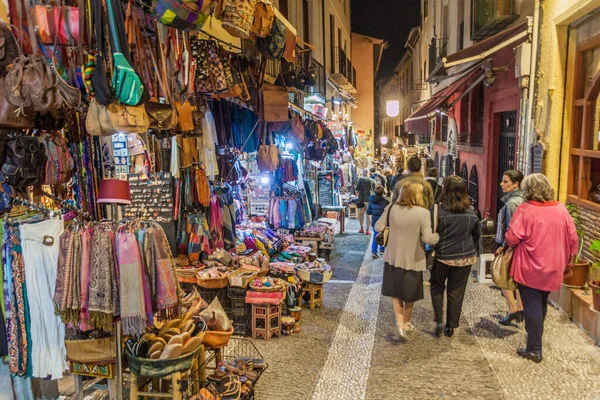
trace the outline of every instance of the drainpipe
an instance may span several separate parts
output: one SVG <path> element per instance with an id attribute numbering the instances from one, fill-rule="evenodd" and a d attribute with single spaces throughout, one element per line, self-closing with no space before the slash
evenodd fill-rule
<path id="1" fill-rule="evenodd" d="M 534 105 L 536 100 L 537 90 L 537 68 L 539 60 L 539 53 L 542 16 L 543 12 L 540 0 L 535 0 L 533 25 L 532 46 L 532 54 L 536 58 L 532 62 L 529 86 L 528 91 L 527 108 L 525 118 L 526 128 L 523 137 L 524 141 L 523 154 L 520 158 L 523 162 L 520 166 L 521 170 L 526 174 L 530 173 L 531 155 L 530 148 L 537 136 L 535 132 L 534 115 Z"/>

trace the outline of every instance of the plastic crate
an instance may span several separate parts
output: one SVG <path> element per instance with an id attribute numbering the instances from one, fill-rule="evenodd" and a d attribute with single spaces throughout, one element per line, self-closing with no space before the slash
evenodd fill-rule
<path id="1" fill-rule="evenodd" d="M 231 311 L 231 304 L 230 300 L 228 296 L 227 288 L 219 289 L 210 289 L 199 287 L 197 286 L 198 291 L 203 299 L 210 304 L 215 298 L 218 298 L 221 305 L 225 311 L 228 315 Z"/>

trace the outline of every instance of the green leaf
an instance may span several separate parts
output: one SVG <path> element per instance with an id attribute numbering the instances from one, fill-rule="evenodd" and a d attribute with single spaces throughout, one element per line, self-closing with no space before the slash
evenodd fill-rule
<path id="1" fill-rule="evenodd" d="M 598 251 L 596 252 L 600 253 L 600 240 L 595 239 L 589 247 L 588 249 L 593 252 Z"/>

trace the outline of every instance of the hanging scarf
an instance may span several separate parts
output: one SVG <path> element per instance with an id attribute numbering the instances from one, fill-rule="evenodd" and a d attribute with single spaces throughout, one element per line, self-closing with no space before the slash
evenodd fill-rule
<path id="1" fill-rule="evenodd" d="M 65 324 L 76 324 L 79 322 L 80 312 L 79 306 L 80 300 L 80 282 L 76 282 L 81 265 L 76 263 L 76 258 L 80 260 L 81 240 L 78 231 L 71 230 L 67 230 L 59 237 L 59 250 L 57 275 L 53 300 L 55 311 L 61 318 Z"/>
<path id="2" fill-rule="evenodd" d="M 211 200 L 210 205 L 210 230 L 211 236 L 213 240 L 213 249 L 220 248 L 224 248 L 223 232 L 222 227 L 222 215 L 220 202 L 218 196 L 214 195 Z"/>
<path id="3" fill-rule="evenodd" d="M 146 233 L 145 229 L 139 229 L 136 233 L 138 249 L 141 258 L 141 262 L 143 267 L 142 274 L 143 272 L 144 297 L 144 301 L 146 313 L 147 326 L 152 326 L 154 321 L 153 310 L 152 297 L 151 282 L 152 278 L 148 269 L 148 265 L 145 258 L 144 249 L 144 245 Z"/>
<path id="4" fill-rule="evenodd" d="M 176 264 L 172 256 L 170 246 L 162 228 L 159 226 L 151 227 L 146 230 L 145 253 L 145 259 L 151 270 L 155 270 L 156 281 L 153 296 L 155 308 L 154 307 L 155 314 L 158 319 L 163 320 L 174 318 L 178 315 L 178 307 L 179 303 L 178 296 L 178 286 L 175 269 Z"/>
<path id="5" fill-rule="evenodd" d="M 129 228 L 121 227 L 116 238 L 116 250 L 119 269 L 120 283 L 119 289 L 120 295 L 120 311 L 123 333 L 126 335 L 139 335 L 144 333 L 147 321 L 146 314 L 144 294 L 144 280 L 143 267 L 137 241 L 135 235 Z"/>
<path id="6" fill-rule="evenodd" d="M 84 229 L 79 232 L 81 239 L 81 257 L 80 296 L 80 330 L 85 331 L 94 329 L 89 322 L 88 305 L 89 283 L 89 279 L 91 271 L 92 238 L 93 229 Z"/>
<path id="7" fill-rule="evenodd" d="M 113 330 L 113 318 L 119 314 L 117 274 L 114 255 L 114 235 L 110 228 L 100 226 L 95 229 L 92 241 L 92 257 L 89 290 L 88 312 L 90 323 L 97 328 L 110 332 Z"/>
<path id="8" fill-rule="evenodd" d="M 8 326 L 9 344 L 9 364 L 11 374 L 26 375 L 30 363 L 29 356 L 29 336 L 27 320 L 28 320 L 28 307 L 26 291 L 24 264 L 19 230 L 18 226 L 5 225 L 8 229 L 7 235 L 8 249 L 8 262 L 11 271 L 10 300 L 11 313 Z"/>

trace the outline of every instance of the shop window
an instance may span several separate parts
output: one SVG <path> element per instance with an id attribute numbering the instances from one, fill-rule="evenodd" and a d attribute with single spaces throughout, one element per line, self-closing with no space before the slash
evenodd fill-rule
<path id="1" fill-rule="evenodd" d="M 484 117 L 485 117 L 484 96 L 484 88 L 483 84 L 480 84 L 471 94 L 470 108 L 471 112 L 470 124 L 469 145 L 476 147 L 483 147 Z"/>
<path id="2" fill-rule="evenodd" d="M 475 165 L 473 165 L 470 172 L 469 176 L 468 191 L 469 197 L 474 208 L 478 210 L 478 174 L 477 169 Z"/>
<path id="3" fill-rule="evenodd" d="M 434 162 L 434 166 L 439 169 L 439 152 L 437 152 L 435 153 Z"/>
<path id="4" fill-rule="evenodd" d="M 586 41 L 576 49 L 574 74 L 575 80 L 573 89 L 573 107 L 571 125 L 571 147 L 569 163 L 569 177 L 568 188 L 569 200 L 600 212 L 600 101 L 599 97 L 600 91 L 600 35 Z"/>
<path id="5" fill-rule="evenodd" d="M 441 118 L 441 140 L 444 142 L 446 142 L 448 138 L 448 116 L 443 114 Z"/>
<path id="6" fill-rule="evenodd" d="M 458 145 L 464 145 L 468 144 L 469 128 L 469 94 L 460 101 L 460 122 L 458 140 Z"/>
<path id="7" fill-rule="evenodd" d="M 461 178 L 468 184 L 468 171 L 466 162 L 463 162 L 460 173 Z"/>
<path id="8" fill-rule="evenodd" d="M 279 11 L 287 20 L 288 16 L 288 0 L 279 0 Z"/>
<path id="9" fill-rule="evenodd" d="M 304 40 L 306 43 L 310 43 L 310 25 L 309 4 L 308 0 L 303 0 L 302 2 L 303 16 L 303 34 Z"/>

